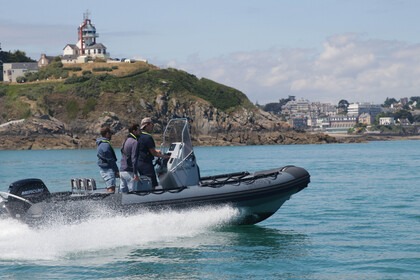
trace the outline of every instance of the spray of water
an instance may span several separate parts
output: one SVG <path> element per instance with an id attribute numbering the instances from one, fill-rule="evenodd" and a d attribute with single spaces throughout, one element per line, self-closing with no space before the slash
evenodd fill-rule
<path id="1" fill-rule="evenodd" d="M 137 248 L 167 246 L 182 238 L 193 238 L 198 235 L 206 234 L 227 224 L 239 215 L 237 210 L 227 206 L 215 208 L 209 207 L 179 211 L 170 210 L 158 212 L 143 211 L 134 215 L 112 214 L 106 211 L 98 211 L 99 214 L 79 223 L 64 223 L 60 221 L 51 222 L 45 226 L 36 228 L 32 227 L 10 218 L 0 220 L 0 260 L 4 261 L 23 260 L 59 260 L 67 259 L 79 254 L 94 254 L 99 251 L 119 250 L 123 248 Z"/>

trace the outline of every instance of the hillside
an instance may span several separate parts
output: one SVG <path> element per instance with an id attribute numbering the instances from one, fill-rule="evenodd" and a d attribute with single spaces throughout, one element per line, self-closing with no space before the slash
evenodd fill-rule
<path id="1" fill-rule="evenodd" d="M 157 122 L 156 131 L 159 135 L 169 119 L 173 117 L 189 117 L 192 121 L 192 134 L 197 145 L 277 144 L 336 142 L 334 138 L 323 135 L 312 135 L 295 132 L 273 115 L 261 111 L 250 102 L 245 94 L 237 90 L 204 78 L 200 79 L 186 72 L 175 69 L 161 69 L 143 62 L 135 63 L 91 63 L 80 65 L 63 66 L 58 64 L 49 66 L 35 76 L 26 78 L 34 81 L 17 84 L 0 84 L 0 149 L 88 148 L 94 147 L 93 139 L 97 137 L 100 126 L 104 124 L 110 125 L 116 133 L 114 141 L 119 144 L 126 134 L 126 127 L 135 122 L 139 123 L 143 117 L 151 117 Z"/>

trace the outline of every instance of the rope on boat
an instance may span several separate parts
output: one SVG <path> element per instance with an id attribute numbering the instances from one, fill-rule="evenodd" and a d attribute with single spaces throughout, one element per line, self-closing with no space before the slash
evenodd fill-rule
<path id="1" fill-rule="evenodd" d="M 281 171 L 276 171 L 271 173 L 259 174 L 246 179 L 246 176 L 250 174 L 249 173 L 245 175 L 241 174 L 241 176 L 235 176 L 237 174 L 232 174 L 233 176 L 230 176 L 230 174 L 228 174 L 226 179 L 225 180 L 221 180 L 213 179 L 212 181 L 203 183 L 200 187 L 207 187 L 218 188 L 222 187 L 227 184 L 232 185 L 239 185 L 242 183 L 248 184 L 252 184 L 257 180 L 264 178 L 269 178 L 270 176 L 274 180 L 276 179 L 280 172 Z M 220 176 L 217 177 L 220 178 Z M 207 177 L 210 178 L 212 177 Z"/>
<path id="2" fill-rule="evenodd" d="M 229 174 L 204 177 L 200 180 L 211 180 L 210 182 L 206 182 L 200 185 L 200 187 L 205 187 L 218 188 L 222 187 L 226 185 L 234 185 L 238 186 L 242 183 L 247 184 L 247 185 L 252 184 L 257 180 L 265 178 L 272 178 L 274 181 L 280 173 L 280 171 L 275 171 L 273 172 L 260 174 L 247 178 L 245 178 L 251 174 L 248 172 L 241 172 Z M 130 194 L 135 194 L 139 196 L 145 196 L 153 193 L 159 195 L 167 192 L 172 193 L 178 193 L 182 191 L 188 187 L 183 186 L 182 187 L 171 189 L 163 189 L 148 191 L 130 192 Z M 218 179 L 226 177 L 223 181 Z"/>
<path id="3" fill-rule="evenodd" d="M 182 191 L 187 188 L 186 186 L 182 186 L 178 188 L 168 189 L 161 189 L 149 191 L 142 191 L 130 192 L 130 194 L 134 194 L 140 196 L 145 196 L 151 194 L 155 194 L 159 195 L 167 192 L 170 193 L 178 193 Z"/>

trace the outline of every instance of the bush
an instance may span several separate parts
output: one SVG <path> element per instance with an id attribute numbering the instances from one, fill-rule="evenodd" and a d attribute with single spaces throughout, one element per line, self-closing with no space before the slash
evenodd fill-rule
<path id="1" fill-rule="evenodd" d="M 63 70 L 66 70 L 76 72 L 80 71 L 83 69 L 80 67 L 64 67 Z"/>
<path id="2" fill-rule="evenodd" d="M 77 117 L 79 110 L 79 104 L 74 100 L 70 100 L 66 103 L 66 107 L 67 115 L 70 119 L 75 119 Z"/>
<path id="3" fill-rule="evenodd" d="M 20 76 L 16 78 L 16 82 L 19 83 L 24 83 L 28 80 L 24 77 L 22 76 Z"/>
<path id="4" fill-rule="evenodd" d="M 109 67 L 96 67 L 91 70 L 94 72 L 105 72 L 103 71 L 107 72 L 111 72 L 113 69 Z"/>
<path id="5" fill-rule="evenodd" d="M 79 76 L 81 77 L 76 76 L 72 76 L 68 78 L 64 81 L 64 84 L 71 84 L 82 83 L 89 80 L 91 78 L 87 76 Z"/>
<path id="6" fill-rule="evenodd" d="M 90 112 L 94 111 L 97 103 L 97 99 L 92 97 L 88 98 L 82 110 L 84 116 L 88 115 Z"/>
<path id="7" fill-rule="evenodd" d="M 7 88 L 6 86 L 2 86 L 0 83 L 0 97 L 6 96 Z"/>

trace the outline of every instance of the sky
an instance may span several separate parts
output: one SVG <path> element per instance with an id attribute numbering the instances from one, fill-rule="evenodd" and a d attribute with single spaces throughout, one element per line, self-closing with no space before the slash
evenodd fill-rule
<path id="1" fill-rule="evenodd" d="M 420 21 L 418 17 L 420 1 L 416 0 L 213 0 L 147 0 L 117 0 L 74 0 L 70 1 L 48 0 L 0 0 L 0 43 L 3 51 L 24 50 L 27 55 L 38 60 L 42 52 L 50 56 L 61 55 L 66 44 L 77 44 L 77 30 L 87 10 L 99 36 L 96 42 L 104 44 L 112 58 L 146 59 L 150 63 L 163 68 L 171 67 L 183 70 L 200 78 L 204 77 L 237 89 L 247 95 L 251 102 L 261 105 L 278 101 L 291 95 L 299 99 L 336 104 L 343 99 L 349 102 L 365 102 L 381 104 L 388 98 L 420 96 Z"/>

